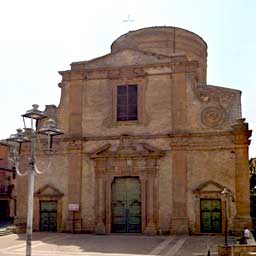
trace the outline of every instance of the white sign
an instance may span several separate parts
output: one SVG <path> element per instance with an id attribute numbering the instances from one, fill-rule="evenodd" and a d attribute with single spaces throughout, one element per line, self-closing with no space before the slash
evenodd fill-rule
<path id="1" fill-rule="evenodd" d="M 79 204 L 69 204 L 68 207 L 69 211 L 79 211 Z"/>

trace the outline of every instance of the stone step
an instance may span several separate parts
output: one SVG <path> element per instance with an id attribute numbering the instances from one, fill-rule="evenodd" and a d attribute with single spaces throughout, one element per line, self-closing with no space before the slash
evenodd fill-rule
<path id="1" fill-rule="evenodd" d="M 0 231 L 0 236 L 2 236 L 12 234 L 16 232 L 16 227 L 12 226 L 11 227 L 1 228 Z"/>

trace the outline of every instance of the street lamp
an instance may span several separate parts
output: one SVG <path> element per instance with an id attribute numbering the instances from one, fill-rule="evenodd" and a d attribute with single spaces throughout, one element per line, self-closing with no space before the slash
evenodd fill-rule
<path id="1" fill-rule="evenodd" d="M 47 116 L 44 112 L 38 110 L 39 105 L 34 104 L 32 109 L 27 111 L 22 115 L 25 128 L 23 129 L 17 129 L 17 133 L 10 136 L 11 137 L 7 140 L 15 143 L 16 148 L 12 158 L 15 164 L 15 168 L 18 175 L 23 176 L 28 175 L 28 190 L 27 213 L 26 241 L 26 256 L 31 256 L 31 246 L 33 226 L 33 206 L 34 188 L 34 184 L 35 174 L 41 174 L 45 171 L 40 172 L 36 164 L 35 152 L 35 148 L 36 138 L 39 134 L 48 135 L 48 154 L 52 153 L 52 140 L 53 136 L 64 134 L 60 129 L 56 127 L 55 121 Z M 30 168 L 24 173 L 20 173 L 19 166 L 20 158 L 21 144 L 26 142 L 30 142 L 31 150 L 29 161 Z M 36 125 L 39 120 L 43 119 L 48 118 L 44 125 L 38 131 Z M 26 125 L 25 118 L 31 119 L 31 127 L 27 129 Z M 50 162 L 47 168 L 49 168 Z"/>
<path id="2" fill-rule="evenodd" d="M 227 216 L 228 218 L 227 207 L 227 199 L 229 192 L 227 188 L 225 186 L 223 190 L 221 193 L 224 199 L 224 203 L 225 219 L 225 240 L 224 245 L 227 246 L 228 246 L 227 236 L 228 224 L 228 220 Z"/>

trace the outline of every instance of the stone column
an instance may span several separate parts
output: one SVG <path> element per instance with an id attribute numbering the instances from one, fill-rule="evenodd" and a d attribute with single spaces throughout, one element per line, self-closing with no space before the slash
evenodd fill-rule
<path id="1" fill-rule="evenodd" d="M 147 181 L 147 219 L 147 224 L 145 230 L 145 234 L 152 235 L 156 235 L 156 229 L 154 216 L 155 198 L 154 193 L 155 195 L 154 178 L 155 177 L 149 177 Z"/>
<path id="2" fill-rule="evenodd" d="M 74 212 L 68 211 L 69 226 L 69 231 L 75 229 L 74 231 L 78 232 L 82 230 L 81 223 L 82 223 L 81 216 L 81 189 L 82 157 L 83 143 L 82 139 L 83 133 L 82 125 L 83 103 L 83 90 L 84 80 L 83 75 L 79 72 L 71 72 L 68 79 L 69 81 L 69 89 L 68 106 L 67 110 L 68 114 L 68 132 L 66 135 L 71 137 L 73 139 L 68 144 L 68 184 L 68 204 L 79 204 L 79 211 Z"/>
<path id="3" fill-rule="evenodd" d="M 146 208 L 147 204 L 146 199 L 147 198 L 146 195 L 147 194 L 146 187 L 146 178 L 144 176 L 140 176 L 141 188 L 141 223 L 142 233 L 145 233 L 146 223 L 146 212 L 147 212 Z"/>
<path id="4" fill-rule="evenodd" d="M 107 177 L 106 184 L 106 233 L 111 233 L 111 226 L 112 222 L 111 219 L 112 203 L 112 194 L 111 187 L 113 179 L 112 177 Z"/>
<path id="5" fill-rule="evenodd" d="M 236 204 L 236 215 L 234 219 L 234 232 L 241 232 L 245 225 L 249 228 L 251 227 L 250 206 L 250 199 L 249 170 L 248 151 L 248 147 L 250 143 L 249 138 L 251 135 L 251 131 L 247 129 L 249 124 L 245 123 L 245 119 L 239 119 L 234 126 L 234 132 L 235 156 L 236 171 L 235 172 L 236 178 L 235 176 L 236 184 L 236 196 L 235 200 Z"/>
<path id="6" fill-rule="evenodd" d="M 105 219 L 105 182 L 103 178 L 97 178 L 97 198 L 96 196 L 97 203 L 96 201 L 97 207 L 96 206 L 97 211 L 96 216 L 97 216 L 97 220 L 95 231 L 96 234 L 106 234 Z"/>
<path id="7" fill-rule="evenodd" d="M 15 201 L 14 200 L 16 199 L 12 198 L 9 200 L 9 209 L 10 211 L 9 216 L 11 217 L 15 217 L 15 210 L 14 212 L 15 208 Z"/>
<path id="8" fill-rule="evenodd" d="M 188 233 L 187 203 L 187 180 L 186 159 L 186 155 L 185 151 L 181 148 L 177 149 L 173 148 L 172 157 L 172 190 L 173 206 L 171 221 L 171 233 Z M 172 85 L 172 128 L 174 133 L 185 132 L 188 126 L 188 106 L 187 85 L 188 83 L 186 74 L 182 72 L 173 74 Z"/>

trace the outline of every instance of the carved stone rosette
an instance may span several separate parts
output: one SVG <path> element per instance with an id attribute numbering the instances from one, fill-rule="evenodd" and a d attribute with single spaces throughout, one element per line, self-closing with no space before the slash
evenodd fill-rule
<path id="1" fill-rule="evenodd" d="M 207 107 L 202 110 L 201 115 L 201 120 L 203 124 L 209 127 L 214 127 L 222 125 L 224 122 L 226 117 L 226 113 L 224 109 L 220 107 L 215 107 L 211 106 L 213 107 Z"/>

